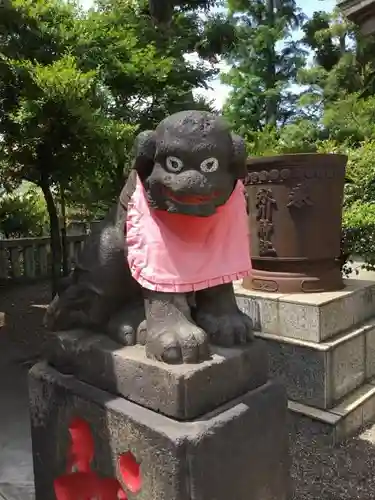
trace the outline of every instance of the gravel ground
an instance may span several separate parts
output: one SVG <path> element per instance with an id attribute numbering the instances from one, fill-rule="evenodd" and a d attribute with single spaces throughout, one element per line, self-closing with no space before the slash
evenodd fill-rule
<path id="1" fill-rule="evenodd" d="M 336 447 L 331 446 L 327 437 L 319 426 L 305 420 L 290 420 L 290 440 L 292 455 L 292 473 L 295 489 L 294 500 L 375 500 L 375 425 L 368 428 L 359 435 Z M 0 310 L 6 313 L 6 325 L 0 331 L 0 351 L 7 359 L 11 358 L 16 362 L 29 362 L 37 357 L 45 334 L 42 324 L 44 310 L 50 299 L 50 290 L 48 284 L 40 283 L 36 285 L 0 288 Z"/>
<path id="2" fill-rule="evenodd" d="M 338 446 L 333 447 L 328 443 L 329 439 L 322 431 L 320 425 L 313 425 L 308 421 L 299 421 L 290 434 L 290 440 L 293 460 L 292 469 L 295 491 L 294 500 L 375 500 L 375 426 L 369 426 L 357 436 L 349 439 Z"/>

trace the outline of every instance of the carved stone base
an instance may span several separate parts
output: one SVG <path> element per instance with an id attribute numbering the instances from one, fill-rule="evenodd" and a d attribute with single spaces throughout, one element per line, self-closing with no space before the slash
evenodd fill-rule
<path id="1" fill-rule="evenodd" d="M 180 422 L 81 382 L 72 376 L 63 375 L 46 364 L 38 364 L 31 370 L 29 378 L 36 500 L 55 500 L 54 481 L 60 479 L 60 486 L 66 479 L 61 479 L 67 469 L 67 457 L 74 458 L 81 455 L 81 468 L 90 459 L 89 450 L 94 449 L 91 467 L 95 470 L 94 480 L 84 483 L 83 479 L 74 484 L 71 499 L 77 499 L 77 488 L 87 488 L 81 495 L 91 489 L 90 498 L 97 497 L 92 487 L 106 484 L 116 490 L 110 498 L 136 498 L 140 500 L 188 500 L 192 499 L 241 500 L 290 500 L 292 496 L 289 472 L 288 436 L 286 430 L 286 395 L 281 385 L 269 382 L 192 421 Z M 77 438 L 79 424 L 86 431 Z M 69 430 L 76 444 L 72 451 Z M 185 397 L 194 397 L 196 390 Z M 121 489 L 123 496 L 116 496 Z"/>
<path id="2" fill-rule="evenodd" d="M 373 419 L 375 415 L 375 327 L 375 283 L 361 280 L 345 280 L 345 288 L 341 291 L 312 294 L 274 294 L 245 290 L 240 283 L 236 283 L 235 290 L 239 307 L 253 319 L 256 336 L 266 342 L 270 360 L 270 374 L 283 383 L 288 393 L 290 411 L 297 415 L 301 415 L 328 426 L 335 442 L 348 436 Z"/>
<path id="3" fill-rule="evenodd" d="M 290 294 L 295 293 L 316 293 L 333 291 L 337 291 L 343 289 L 344 285 L 340 268 L 334 260 L 325 264 L 323 263 L 318 269 L 315 265 L 312 274 L 308 274 L 308 269 L 303 272 L 298 272 L 297 268 L 295 272 L 271 272 L 253 268 L 250 276 L 244 279 L 243 284 L 245 289 L 274 293 Z M 298 267 L 303 267 L 303 263 L 302 265 Z"/>
<path id="4" fill-rule="evenodd" d="M 220 405 L 253 389 L 267 382 L 268 378 L 268 357 L 264 342 L 258 340 L 246 346 L 234 348 L 211 347 L 212 359 L 198 364 L 172 365 L 148 359 L 143 346 L 123 347 L 105 336 L 81 330 L 49 333 L 49 342 L 44 357 L 57 369 L 64 374 L 72 374 L 78 379 L 116 395 L 119 395 L 148 408 L 179 420 L 191 419 L 213 410 Z"/>

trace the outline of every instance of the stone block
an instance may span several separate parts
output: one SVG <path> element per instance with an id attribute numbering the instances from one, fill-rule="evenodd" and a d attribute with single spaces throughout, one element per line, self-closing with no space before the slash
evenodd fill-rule
<path id="1" fill-rule="evenodd" d="M 323 409 L 331 408 L 339 401 L 372 377 L 372 371 L 375 364 L 375 351 L 368 347 L 371 342 L 375 344 L 375 319 L 353 329 L 350 333 L 346 332 L 324 342 L 318 343 L 308 342 L 281 336 L 262 333 L 256 334 L 267 343 L 267 349 L 269 354 L 270 372 L 272 376 L 282 381 L 286 388 L 290 400 Z"/>
<path id="2" fill-rule="evenodd" d="M 36 500 L 55 500 L 53 481 L 66 471 L 66 458 L 70 443 L 68 430 L 73 418 L 83 419 L 89 425 L 94 438 L 95 450 L 94 469 L 99 475 L 116 478 L 128 494 L 129 499 L 133 499 L 135 479 L 140 488 L 136 494 L 137 500 L 229 500 L 290 500 L 292 496 L 289 472 L 290 464 L 286 424 L 287 404 L 284 388 L 274 382 L 270 382 L 191 422 L 180 422 L 81 382 L 71 376 L 63 375 L 45 364 L 38 364 L 31 369 L 29 376 L 30 408 L 36 493 Z M 125 466 L 120 458 L 130 454 L 139 466 Z"/>
<path id="3" fill-rule="evenodd" d="M 199 364 L 171 365 L 146 358 L 144 346 L 122 347 L 105 336 L 92 334 L 81 330 L 66 332 L 50 333 L 46 356 L 49 362 L 61 372 L 74 374 L 76 378 L 113 394 L 117 394 L 148 408 L 180 420 L 188 420 L 213 410 L 218 406 L 263 384 L 268 380 L 268 356 L 264 342 L 258 340 L 246 346 L 234 348 L 226 348 L 212 347 L 212 359 Z"/>
<path id="4" fill-rule="evenodd" d="M 327 436 L 330 444 L 335 445 L 355 434 L 366 425 L 375 421 L 375 386 L 371 384 L 364 384 L 345 398 L 337 405 L 329 410 L 322 410 L 292 401 L 289 401 L 288 406 L 290 415 L 294 421 L 300 419 L 307 420 L 311 432 L 316 426 L 318 434 Z"/>
<path id="5" fill-rule="evenodd" d="M 372 379 L 375 375 L 375 329 L 371 329 L 366 332 L 365 340 L 366 344 L 365 343 L 366 363 L 366 380 Z"/>
<path id="6" fill-rule="evenodd" d="M 277 335 L 313 342 L 321 342 L 350 329 L 374 316 L 375 308 L 375 281 L 352 280 L 345 280 L 345 287 L 342 291 L 332 292 L 284 295 L 245 290 L 238 281 L 235 285 L 235 290 L 239 307 L 253 318 L 256 329 L 262 332 Z"/>
<path id="7" fill-rule="evenodd" d="M 270 372 L 272 377 L 282 382 L 286 388 L 289 399 L 321 408 L 327 408 L 332 402 L 331 394 L 329 390 L 329 359 L 326 350 L 317 349 L 313 346 L 306 343 L 300 343 L 284 341 L 278 337 L 264 334 L 263 338 L 267 341 L 267 345 L 269 354 Z"/>
<path id="8" fill-rule="evenodd" d="M 332 373 L 332 399 L 334 402 L 338 401 L 342 398 L 361 385 L 365 380 L 366 366 L 365 359 L 366 355 L 365 350 L 365 337 L 367 332 L 362 333 L 360 328 L 360 334 L 356 335 L 356 331 L 349 335 L 345 336 L 345 340 L 339 339 L 339 342 L 333 344 L 328 352 L 331 353 Z M 372 330 L 375 331 L 375 324 Z"/>
<path id="9" fill-rule="evenodd" d="M 238 307 L 246 314 L 251 317 L 255 330 L 257 330 L 269 333 L 277 333 L 279 326 L 279 309 L 278 298 L 283 296 L 279 294 L 272 294 L 264 292 L 251 292 L 251 295 L 247 295 L 250 293 L 237 283 L 235 283 L 234 286 Z"/>

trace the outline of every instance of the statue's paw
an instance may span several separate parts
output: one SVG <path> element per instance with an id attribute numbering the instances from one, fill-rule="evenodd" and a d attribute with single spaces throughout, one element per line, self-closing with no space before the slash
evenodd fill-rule
<path id="1" fill-rule="evenodd" d="M 132 304 L 121 310 L 112 317 L 108 323 L 107 332 L 110 338 L 124 346 L 130 346 L 135 345 L 138 341 L 138 331 L 141 325 L 143 324 L 145 316 L 144 308 L 143 304 Z"/>
<path id="2" fill-rule="evenodd" d="M 214 344 L 225 347 L 231 347 L 235 345 L 242 345 L 252 341 L 254 337 L 252 320 L 239 310 L 232 313 L 221 315 L 215 315 L 211 313 L 201 312 L 197 312 L 196 319 L 197 324 L 207 332 L 211 343 Z"/>
<path id="3" fill-rule="evenodd" d="M 136 337 L 137 339 L 137 344 L 144 345 L 146 344 L 147 338 L 147 321 L 145 320 L 143 320 L 139 325 L 137 329 Z"/>
<path id="4" fill-rule="evenodd" d="M 132 325 L 127 322 L 122 323 L 110 320 L 108 327 L 108 333 L 111 339 L 120 344 L 124 346 L 131 346 L 136 344 L 136 332 Z"/>
<path id="5" fill-rule="evenodd" d="M 148 330 L 146 346 L 146 353 L 148 357 L 171 364 L 192 363 L 197 363 L 209 359 L 210 356 L 209 351 L 208 337 L 204 330 L 203 330 L 193 323 L 181 319 L 171 328 L 169 324 L 167 328 L 163 329 L 163 325 L 160 325 L 160 329 L 154 331 Z"/>

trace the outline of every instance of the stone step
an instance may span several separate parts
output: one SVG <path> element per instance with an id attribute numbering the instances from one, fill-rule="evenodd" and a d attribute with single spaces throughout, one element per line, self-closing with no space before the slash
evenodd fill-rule
<path id="1" fill-rule="evenodd" d="M 310 427 L 315 426 L 318 434 L 325 434 L 328 438 L 330 442 L 334 445 L 351 436 L 358 432 L 364 426 L 375 421 L 375 380 L 363 385 L 354 391 L 345 398 L 336 406 L 329 410 L 323 410 L 296 402 L 291 400 L 288 401 L 288 406 L 291 418 L 296 420 L 305 419 Z"/>
<path id="2" fill-rule="evenodd" d="M 259 332 L 254 334 L 266 342 L 269 355 L 270 371 L 272 376 L 282 381 L 288 391 L 288 398 L 296 402 L 322 409 L 328 409 L 334 407 L 339 401 L 361 385 L 375 376 L 375 317 L 350 331 L 340 334 L 329 340 L 319 343 L 310 342 L 283 336 Z"/>
<path id="3" fill-rule="evenodd" d="M 288 337 L 311 342 L 322 342 L 363 322 L 375 315 L 375 281 L 370 281 L 350 279 L 344 281 L 345 289 L 335 292 L 284 295 L 275 293 L 260 292 L 244 289 L 241 282 L 235 282 L 234 287 L 239 307 L 253 319 L 256 330 L 266 333 Z"/>

